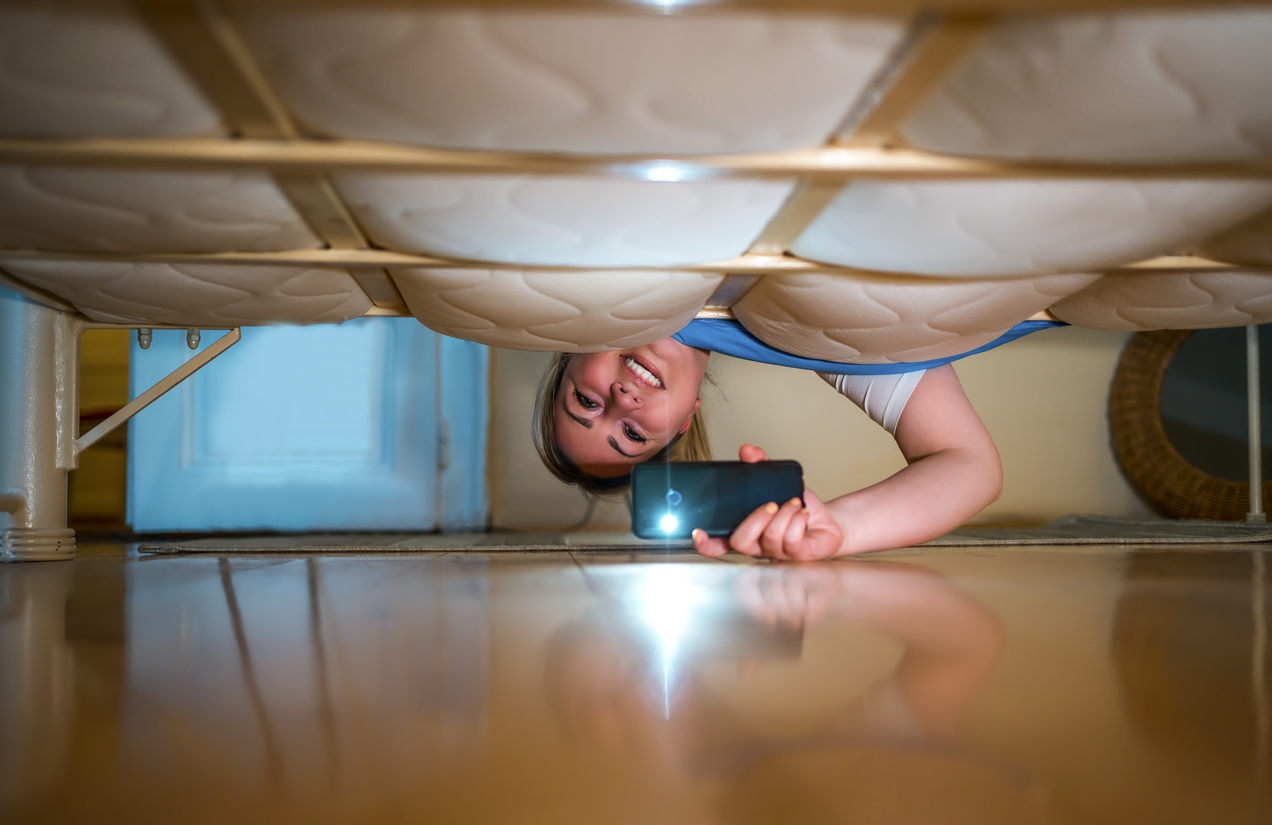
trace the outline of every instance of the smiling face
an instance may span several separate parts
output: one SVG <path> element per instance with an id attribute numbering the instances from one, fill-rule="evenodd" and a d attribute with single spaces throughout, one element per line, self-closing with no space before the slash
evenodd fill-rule
<path id="1" fill-rule="evenodd" d="M 653 456 L 686 428 L 700 403 L 698 394 L 706 369 L 708 353 L 669 338 L 628 350 L 572 356 L 564 371 L 553 414 L 557 446 L 587 474 L 604 478 L 626 474 L 632 466 Z"/>

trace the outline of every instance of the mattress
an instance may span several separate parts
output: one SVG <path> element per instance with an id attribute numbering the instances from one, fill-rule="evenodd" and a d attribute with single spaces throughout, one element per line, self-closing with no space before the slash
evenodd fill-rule
<path id="1" fill-rule="evenodd" d="M 1050 5 L 1048 14 L 949 2 L 939 15 L 913 5 L 865 14 L 854 3 L 385 3 L 146 3 L 102 2 L 0 2 L 0 274 L 7 285 L 107 324 L 201 326 L 337 322 L 368 314 L 411 315 L 438 332 L 504 348 L 582 352 L 631 347 L 670 335 L 696 316 L 733 317 L 765 343 L 805 357 L 865 363 L 919 361 L 972 350 L 1038 313 L 1085 327 L 1132 330 L 1245 325 L 1272 321 L 1272 56 L 1272 8 L 1238 5 L 1147 9 L 1133 3 Z"/>

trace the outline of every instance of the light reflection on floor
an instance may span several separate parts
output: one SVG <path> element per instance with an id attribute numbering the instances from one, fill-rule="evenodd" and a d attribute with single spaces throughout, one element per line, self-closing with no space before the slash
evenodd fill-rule
<path id="1" fill-rule="evenodd" d="M 115 548 L 87 548 L 75 563 L 0 566 L 0 821 L 267 822 L 968 822 L 1268 822 L 1269 722 L 1265 560 L 1257 553 L 1228 549 L 1124 553 L 1027 549 L 942 553 L 797 566 L 709 562 L 685 555 L 637 557 L 607 553 L 336 557 L 139 557 Z"/>

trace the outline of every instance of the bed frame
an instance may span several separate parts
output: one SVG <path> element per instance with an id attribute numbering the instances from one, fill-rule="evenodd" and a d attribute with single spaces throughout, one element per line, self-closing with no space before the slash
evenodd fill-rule
<path id="1" fill-rule="evenodd" d="M 254 0 L 35 3 L 0 1 L 0 559 L 71 559 L 75 535 L 66 526 L 66 477 L 81 451 L 237 342 L 240 326 L 412 315 L 436 331 L 502 348 L 587 352 L 658 341 L 695 317 L 733 317 L 766 343 L 803 356 L 874 364 L 924 360 L 971 351 L 1030 317 L 1119 330 L 1245 326 L 1272 321 L 1272 49 L 1272 8 L 1264 5 L 1023 0 L 696 2 Z M 186 329 L 193 349 L 203 328 L 233 331 L 87 434 L 78 433 L 78 337 L 86 328 L 136 328 L 144 347 L 153 328 Z"/>

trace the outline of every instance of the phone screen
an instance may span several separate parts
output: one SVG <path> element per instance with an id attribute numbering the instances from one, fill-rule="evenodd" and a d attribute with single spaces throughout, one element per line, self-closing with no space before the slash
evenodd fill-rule
<path id="1" fill-rule="evenodd" d="M 632 471 L 632 531 L 639 537 L 649 539 L 688 539 L 695 528 L 701 528 L 712 536 L 727 536 L 755 509 L 769 502 L 782 503 L 803 493 L 802 467 L 797 461 L 761 461 L 754 464 L 739 462 L 686 462 L 637 465 Z"/>

